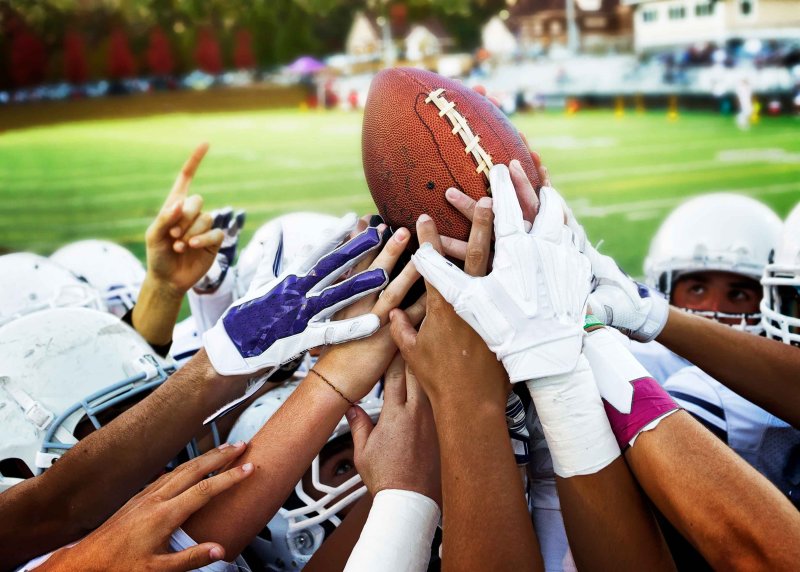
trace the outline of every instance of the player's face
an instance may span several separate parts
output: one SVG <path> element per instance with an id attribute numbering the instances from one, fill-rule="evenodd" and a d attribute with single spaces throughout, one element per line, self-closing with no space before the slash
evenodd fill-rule
<path id="1" fill-rule="evenodd" d="M 330 486 L 339 486 L 357 474 L 354 461 L 354 448 L 352 440 L 349 434 L 337 439 L 326 445 L 320 453 L 320 463 L 319 467 L 320 481 L 324 484 Z M 303 477 L 303 488 L 315 500 L 320 498 L 324 495 L 312 486 L 311 471 L 309 469 Z M 337 513 L 343 517 L 349 512 L 353 505 L 350 505 Z M 350 489 L 338 498 L 342 498 L 354 490 Z M 354 489 L 363 486 L 360 482 Z"/>
<path id="2" fill-rule="evenodd" d="M 759 305 L 762 295 L 762 290 L 758 281 L 736 274 L 724 272 L 699 272 L 681 276 L 673 285 L 671 301 L 675 306 L 691 310 L 732 314 L 750 314 L 759 312 Z M 730 325 L 736 325 L 741 322 L 736 318 L 720 318 L 720 322 Z"/>

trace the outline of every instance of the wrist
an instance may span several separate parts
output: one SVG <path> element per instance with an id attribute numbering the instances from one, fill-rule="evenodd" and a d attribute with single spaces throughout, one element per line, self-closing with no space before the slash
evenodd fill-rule
<path id="1" fill-rule="evenodd" d="M 142 284 L 142 291 L 146 290 L 156 296 L 161 300 L 165 302 L 174 302 L 181 303 L 186 292 L 186 290 L 178 287 L 167 279 L 160 277 L 149 271 L 148 271 Z"/>
<path id="2" fill-rule="evenodd" d="M 581 354 L 574 370 L 566 374 L 526 382 L 548 444 L 556 474 L 564 478 L 595 473 L 603 469 L 621 454 L 606 414 L 593 374 L 585 357 Z"/>

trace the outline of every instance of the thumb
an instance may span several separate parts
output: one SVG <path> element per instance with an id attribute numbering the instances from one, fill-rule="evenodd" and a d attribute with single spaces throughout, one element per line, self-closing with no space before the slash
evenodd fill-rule
<path id="1" fill-rule="evenodd" d="M 157 215 L 151 224 L 147 233 L 149 238 L 156 241 L 168 236 L 169 231 L 180 219 L 182 215 L 183 201 L 177 201 L 162 208 Z"/>
<path id="2" fill-rule="evenodd" d="M 417 332 L 407 314 L 403 310 L 395 309 L 390 312 L 390 332 L 394 342 L 400 351 L 403 358 L 407 363 L 411 363 L 410 358 L 416 343 Z"/>
<path id="3" fill-rule="evenodd" d="M 204 567 L 221 560 L 225 557 L 225 550 L 220 544 L 212 542 L 206 542 L 175 553 L 163 556 L 162 564 L 159 569 L 171 572 L 184 572 Z"/>
<path id="4" fill-rule="evenodd" d="M 355 405 L 348 409 L 345 416 L 350 427 L 354 447 L 355 455 L 360 457 L 364 450 L 374 426 L 370 418 L 360 406 Z"/>

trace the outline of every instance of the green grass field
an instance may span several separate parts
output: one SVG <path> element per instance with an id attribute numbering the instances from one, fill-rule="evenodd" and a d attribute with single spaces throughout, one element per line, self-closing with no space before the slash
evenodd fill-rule
<path id="1" fill-rule="evenodd" d="M 354 210 L 361 213 L 374 211 L 362 172 L 360 149 L 360 114 L 271 111 L 197 115 L 167 115 L 143 119 L 74 123 L 0 134 L 0 248 L 48 253 L 64 243 L 82 238 L 99 237 L 120 241 L 142 257 L 142 234 L 163 200 L 181 164 L 198 141 L 207 140 L 213 145 L 197 176 L 192 191 L 203 195 L 209 208 L 230 204 L 248 210 L 247 239 L 262 222 L 286 211 L 309 210 L 338 213 Z M 662 111 L 617 118 L 606 110 L 568 117 L 557 113 L 516 115 L 514 121 L 544 157 L 556 185 L 570 202 L 594 242 L 604 239 L 603 251 L 613 255 L 631 274 L 639 274 L 649 241 L 663 217 L 686 196 L 717 191 L 737 191 L 761 199 L 783 216 L 800 200 L 800 120 L 793 118 L 765 118 L 749 132 L 738 132 L 731 117 L 685 113 L 671 123 Z"/>

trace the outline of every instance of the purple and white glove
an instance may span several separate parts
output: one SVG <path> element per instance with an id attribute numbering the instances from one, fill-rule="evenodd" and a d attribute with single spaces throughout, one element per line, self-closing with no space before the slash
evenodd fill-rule
<path id="1" fill-rule="evenodd" d="M 245 222 L 245 211 L 241 210 L 234 213 L 230 206 L 211 212 L 213 218 L 212 229 L 223 229 L 225 236 L 220 248 L 212 265 L 206 273 L 194 286 L 194 291 L 198 294 L 209 294 L 217 290 L 224 280 L 235 259 L 237 250 L 240 232 Z"/>
<path id="2" fill-rule="evenodd" d="M 384 287 L 389 280 L 383 269 L 368 270 L 350 277 L 338 284 L 332 284 L 347 271 L 380 246 L 382 237 L 376 228 L 371 227 L 343 245 L 336 248 L 356 224 L 355 214 L 343 218 L 339 227 L 305 258 L 298 260 L 276 278 L 268 272 L 257 272 L 248 292 L 231 306 L 213 328 L 204 335 L 204 345 L 214 368 L 222 375 L 246 374 L 275 369 L 313 347 L 344 342 L 369 336 L 380 327 L 379 318 L 372 313 L 338 321 L 325 321 L 335 312 L 361 298 Z M 263 264 L 273 263 L 265 257 Z M 259 276 L 272 279 L 260 280 Z"/>

